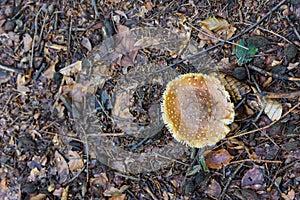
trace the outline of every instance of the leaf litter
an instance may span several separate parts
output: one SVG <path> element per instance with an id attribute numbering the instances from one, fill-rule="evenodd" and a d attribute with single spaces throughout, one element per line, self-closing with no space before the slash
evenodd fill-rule
<path id="1" fill-rule="evenodd" d="M 34 199 L 57 198 L 104 198 L 103 192 L 110 188 L 120 189 L 124 185 L 130 186 L 126 190 L 108 198 L 114 199 L 134 198 L 138 199 L 147 198 L 181 199 L 192 198 L 288 199 L 298 199 L 299 193 L 297 140 L 299 121 L 299 110 L 296 105 L 299 100 L 298 81 L 283 78 L 270 69 L 279 65 L 289 66 L 281 75 L 295 78 L 299 77 L 298 62 L 299 53 L 294 47 L 299 47 L 297 32 L 298 19 L 292 16 L 298 14 L 299 7 L 295 2 L 277 1 L 273 4 L 257 2 L 237 2 L 210 4 L 206 2 L 149 2 L 144 4 L 140 2 L 124 2 L 112 1 L 109 6 L 95 1 L 67 4 L 50 3 L 46 6 L 40 2 L 17 2 L 6 1 L 7 5 L 0 7 L 1 70 L 5 70 L 0 89 L 0 121 L 1 159 L 0 176 L 1 182 L 0 197 L 8 196 L 12 199 L 29 198 Z M 211 36 L 225 40 L 236 37 L 235 42 L 242 36 L 248 44 L 253 36 L 264 36 L 266 45 L 260 45 L 258 54 L 245 56 L 245 60 L 254 59 L 243 64 L 247 74 L 240 82 L 253 87 L 256 81 L 261 90 L 267 93 L 266 98 L 274 99 L 281 104 L 270 102 L 270 111 L 263 111 L 260 116 L 256 109 L 251 114 L 243 112 L 253 90 L 245 94 L 236 102 L 237 116 L 229 137 L 250 130 L 257 131 L 219 143 L 216 149 L 225 149 L 234 157 L 230 164 L 220 169 L 211 169 L 209 173 L 199 170 L 196 156 L 195 172 L 184 180 L 185 174 L 193 167 L 185 164 L 193 162 L 186 156 L 179 156 L 181 160 L 173 160 L 163 169 L 138 175 L 120 174 L 96 161 L 91 153 L 87 161 L 81 145 L 76 145 L 76 159 L 78 156 L 87 164 L 87 170 L 79 174 L 72 173 L 82 166 L 81 160 L 72 171 L 66 148 L 75 148 L 74 144 L 75 138 L 81 144 L 84 138 L 80 138 L 74 130 L 71 109 L 67 109 L 69 100 L 67 94 L 76 83 L 73 72 L 61 79 L 60 70 L 79 60 L 83 60 L 79 78 L 82 84 L 74 87 L 78 89 L 77 100 L 80 104 L 81 98 L 94 93 L 96 89 L 88 90 L 97 86 L 112 97 L 117 88 L 123 88 L 118 82 L 131 80 L 148 82 L 137 76 L 134 72 L 143 73 L 139 67 L 152 62 L 153 55 L 167 54 L 166 56 L 156 60 L 159 67 L 153 70 L 164 72 L 166 66 L 177 59 L 189 58 L 190 54 L 201 51 L 201 47 L 209 48 L 214 61 L 225 58 L 229 64 L 223 68 L 228 75 L 236 66 L 236 58 L 228 44 L 213 46 L 218 40 L 208 36 L 204 42 L 199 34 L 188 24 L 192 38 L 198 41 L 186 46 L 186 40 L 181 40 L 182 48 L 178 52 L 170 46 L 162 51 L 157 50 L 164 41 L 157 36 L 144 34 L 133 44 L 143 48 L 131 52 L 132 43 L 127 43 L 118 37 L 119 43 L 115 41 L 107 41 L 99 50 L 105 18 L 111 18 L 117 27 L 122 23 L 130 33 L 137 25 L 148 26 L 154 24 L 179 33 L 178 20 L 189 19 L 189 23 L 194 26 L 209 15 L 225 24 L 220 30 L 212 30 L 203 26 L 202 30 Z M 159 106 L 154 101 L 152 105 L 141 103 L 150 97 L 129 99 L 129 114 L 136 120 L 131 126 L 146 127 L 149 119 L 155 119 Z M 58 175 L 54 159 L 56 150 L 66 159 L 70 172 L 64 187 L 59 182 L 65 178 Z M 121 133 L 116 124 L 103 116 L 104 111 L 111 117 L 112 106 L 103 107 L 101 125 L 106 127 L 107 134 Z M 194 58 L 195 63 L 191 61 L 172 66 L 176 73 L 187 73 L 186 65 L 191 63 L 196 71 L 202 71 L 198 63 L 204 59 Z M 155 136 L 136 148 L 143 148 L 145 153 L 163 144 L 155 141 L 169 139 Z M 99 173 L 107 177 L 103 183 L 105 188 L 97 187 L 97 184 L 86 184 L 89 179 L 96 178 Z M 127 144 L 123 136 L 109 136 L 110 142 L 125 149 Z M 264 179 L 256 178 L 251 184 L 244 173 L 260 177 L 257 171 L 247 172 L 256 167 L 264 174 Z M 130 92 L 137 98 L 148 93 L 141 90 L 153 91 L 150 87 L 137 87 L 141 89 Z M 94 78 L 91 85 L 85 78 L 94 70 L 91 66 L 95 66 L 100 78 Z M 117 54 L 104 54 L 116 48 L 115 44 L 120 44 Z M 229 21 L 236 30 L 225 28 L 226 24 L 223 20 Z M 237 163 L 245 163 L 236 174 Z M 113 150 L 102 154 L 116 156 Z M 265 190 L 256 190 L 260 185 L 267 186 Z M 253 67 L 259 62 L 260 73 Z M 35 157 L 45 157 L 46 161 L 41 162 Z M 152 48 L 149 44 L 148 39 L 154 38 Z M 116 166 L 123 167 L 124 163 L 116 161 Z M 156 83 L 152 88 L 160 90 Z M 179 188 L 186 183 L 184 191 Z M 17 83 L 17 74 L 22 75 Z M 242 177 L 245 186 L 241 188 Z M 98 53 L 93 54 L 92 46 Z M 265 14 L 265 9 L 273 14 Z M 249 24 L 254 26 L 247 31 Z M 33 77 L 34 73 L 43 75 Z M 209 187 L 214 192 L 207 192 Z M 296 46 L 288 46 L 290 42 Z M 68 174 L 61 170 L 62 175 Z M 152 72 L 150 68 L 145 73 Z M 281 164 L 275 163 L 281 159 Z M 145 115 L 140 114 L 148 110 Z M 131 164 L 129 158 L 126 163 Z M 114 63 L 109 63 L 112 58 Z M 265 126 L 271 125 L 260 131 Z"/>

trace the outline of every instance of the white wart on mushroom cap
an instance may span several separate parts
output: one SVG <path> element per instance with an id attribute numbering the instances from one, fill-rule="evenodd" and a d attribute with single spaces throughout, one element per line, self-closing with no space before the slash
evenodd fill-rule
<path id="1" fill-rule="evenodd" d="M 175 139 L 187 144 L 192 147 L 202 148 L 201 147 L 213 145 L 225 137 L 230 130 L 227 125 L 233 121 L 234 117 L 234 110 L 233 105 L 230 101 L 229 95 L 228 93 L 218 79 L 213 76 L 197 73 L 188 73 L 180 76 L 169 82 L 163 96 L 162 110 L 163 112 L 163 119 L 169 130 Z"/>

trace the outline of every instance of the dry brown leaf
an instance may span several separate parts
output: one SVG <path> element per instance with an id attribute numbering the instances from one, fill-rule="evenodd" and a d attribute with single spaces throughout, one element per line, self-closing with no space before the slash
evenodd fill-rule
<path id="1" fill-rule="evenodd" d="M 66 67 L 62 68 L 59 72 L 66 76 L 70 76 L 75 74 L 81 71 L 82 69 L 82 61 L 78 61 L 76 62 L 71 64 Z"/>
<path id="2" fill-rule="evenodd" d="M 3 177 L 0 182 L 0 194 L 5 194 L 9 192 L 10 191 L 8 187 L 7 186 L 6 181 L 7 181 L 5 177 Z"/>
<path id="3" fill-rule="evenodd" d="M 295 62 L 297 63 L 289 63 L 289 64 L 287 68 L 289 70 L 295 69 L 299 67 L 299 62 Z"/>
<path id="4" fill-rule="evenodd" d="M 205 159 L 207 167 L 211 168 L 212 169 L 221 169 L 223 166 L 228 165 L 233 158 L 234 157 L 230 155 L 227 150 L 223 149 L 219 149 L 221 150 L 213 151 L 212 151 L 205 155 Z"/>
<path id="5" fill-rule="evenodd" d="M 36 181 L 37 177 L 41 174 L 40 169 L 39 171 L 37 167 L 33 168 L 30 172 L 30 174 L 28 178 L 28 179 L 33 182 Z"/>
<path id="6" fill-rule="evenodd" d="M 260 169 L 254 167 L 246 172 L 243 177 L 241 181 L 241 184 L 242 188 L 250 189 L 255 190 L 261 190 L 265 188 L 264 179 L 263 174 Z"/>
<path id="7" fill-rule="evenodd" d="M 287 194 L 283 193 L 282 192 L 281 197 L 285 200 L 294 200 L 295 198 L 295 193 L 294 189 L 290 189 L 290 190 Z"/>
<path id="8" fill-rule="evenodd" d="M 68 51 L 67 50 L 67 46 L 66 45 L 62 45 L 54 44 L 48 42 L 45 44 L 45 48 L 50 48 L 56 50 Z"/>
<path id="9" fill-rule="evenodd" d="M 66 181 L 69 175 L 69 170 L 68 165 L 64 157 L 57 151 L 55 151 L 54 160 L 56 165 L 56 169 L 59 177 L 59 180 L 58 180 L 60 184 Z"/>
<path id="10" fill-rule="evenodd" d="M 93 50 L 92 49 L 92 46 L 90 41 L 87 37 L 83 37 L 81 43 L 81 45 L 87 49 L 89 51 Z"/>
<path id="11" fill-rule="evenodd" d="M 68 163 L 70 171 L 72 172 L 76 170 L 81 169 L 84 167 L 84 163 L 82 159 L 79 154 L 75 151 L 70 151 L 72 150 L 68 151 L 69 158 L 69 162 Z"/>
<path id="12" fill-rule="evenodd" d="M 29 198 L 31 199 L 29 200 L 42 200 L 46 199 L 47 195 L 45 194 L 38 194 Z"/>
<path id="13" fill-rule="evenodd" d="M 120 195 L 115 195 L 109 198 L 109 200 L 124 200 L 126 196 L 126 194 L 122 194 Z"/>
<path id="14" fill-rule="evenodd" d="M 48 69 L 42 73 L 43 76 L 49 79 L 52 79 L 55 72 L 56 72 L 55 69 L 56 64 L 59 62 L 59 56 L 57 55 L 54 60 L 52 60 L 50 61 L 50 65 Z"/>
<path id="15" fill-rule="evenodd" d="M 22 95 L 26 95 L 26 93 L 30 91 L 29 87 L 25 86 L 27 82 L 26 80 L 26 76 L 19 74 L 17 78 L 17 82 L 16 80 L 17 86 L 17 91 L 21 93 Z"/>
<path id="16" fill-rule="evenodd" d="M 201 26 L 202 24 L 202 30 L 207 34 L 202 33 L 198 33 L 198 37 L 203 40 L 209 40 L 215 43 L 219 42 L 219 38 L 226 40 L 232 37 L 234 34 L 236 30 L 236 29 L 233 25 L 228 23 L 225 19 L 213 17 L 210 17 L 202 21 L 200 21 Z"/>
<path id="17" fill-rule="evenodd" d="M 25 52 L 27 52 L 31 49 L 32 43 L 32 39 L 30 35 L 26 33 L 23 39 L 24 49 Z"/>
<path id="18" fill-rule="evenodd" d="M 115 51 L 121 55 L 117 63 L 121 66 L 126 67 L 133 66 L 135 58 L 138 52 L 134 45 L 135 45 L 135 39 L 130 31 L 128 27 L 122 25 L 118 25 L 117 27 L 119 32 L 116 36 L 116 40 L 118 43 L 116 47 L 115 46 Z"/>
<path id="19" fill-rule="evenodd" d="M 267 102 L 264 110 L 265 114 L 269 117 L 270 120 L 274 121 L 279 120 L 282 114 L 282 104 L 277 101 L 269 99 L 267 99 Z"/>
<path id="20" fill-rule="evenodd" d="M 274 59 L 271 64 L 271 67 L 274 67 L 282 64 L 283 60 L 278 60 Z"/>
<path id="21" fill-rule="evenodd" d="M 70 185 L 67 185 L 66 188 L 65 187 L 61 197 L 61 200 L 68 200 L 69 188 Z"/>
<path id="22" fill-rule="evenodd" d="M 222 189 L 219 183 L 214 179 L 213 178 L 210 184 L 205 192 L 207 194 L 213 198 L 214 198 L 214 199 L 219 197 L 222 191 Z"/>
<path id="23" fill-rule="evenodd" d="M 103 187 L 101 188 L 106 188 L 108 184 L 108 180 L 109 181 L 107 176 L 106 173 L 102 172 L 104 173 L 102 173 L 95 175 L 95 178 L 90 178 L 90 184 L 93 185 L 97 185 Z"/>
<path id="24" fill-rule="evenodd" d="M 200 21 L 200 24 L 206 27 L 208 30 L 213 31 L 217 31 L 223 29 L 224 29 L 230 26 L 230 25 L 225 19 L 213 17 L 210 17 L 202 21 Z"/>
<path id="25" fill-rule="evenodd" d="M 0 84 L 3 83 L 4 83 L 10 80 L 11 77 L 10 76 L 8 72 L 3 70 L 0 70 Z"/>
<path id="26" fill-rule="evenodd" d="M 104 196 L 110 196 L 121 195 L 124 191 L 128 189 L 130 187 L 127 185 L 123 185 L 120 189 L 114 188 L 116 187 L 111 187 L 104 191 Z"/>

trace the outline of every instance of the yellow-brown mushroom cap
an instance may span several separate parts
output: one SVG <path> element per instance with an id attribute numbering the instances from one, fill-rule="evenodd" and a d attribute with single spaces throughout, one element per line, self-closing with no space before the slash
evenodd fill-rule
<path id="1" fill-rule="evenodd" d="M 229 95 L 228 93 L 218 79 L 213 76 L 199 73 L 188 73 L 180 76 L 169 82 L 163 96 L 162 109 L 163 115 L 163 119 L 169 130 L 175 139 L 185 143 L 192 147 L 196 147 L 199 148 L 216 144 L 219 140 L 223 139 L 230 130 L 227 125 L 233 121 L 234 117 L 234 110 L 233 105 L 230 101 Z"/>

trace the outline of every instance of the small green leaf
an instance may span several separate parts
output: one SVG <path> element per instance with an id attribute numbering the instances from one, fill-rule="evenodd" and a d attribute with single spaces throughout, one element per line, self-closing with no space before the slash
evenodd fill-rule
<path id="1" fill-rule="evenodd" d="M 204 172 L 208 173 L 209 171 L 209 169 L 206 164 L 205 159 L 203 155 L 202 154 L 199 158 L 199 162 L 201 165 Z"/>
<path id="2" fill-rule="evenodd" d="M 256 47 L 252 46 L 247 47 L 244 39 L 240 39 L 238 42 L 238 45 L 234 47 L 233 51 L 236 55 L 238 64 L 240 66 L 249 62 L 253 59 L 248 57 L 256 54 L 258 50 Z"/>
<path id="3" fill-rule="evenodd" d="M 193 166 L 193 167 L 187 174 L 187 176 L 191 176 L 196 174 L 197 173 L 198 173 L 201 168 L 201 166 L 200 165 L 197 165 Z"/>

